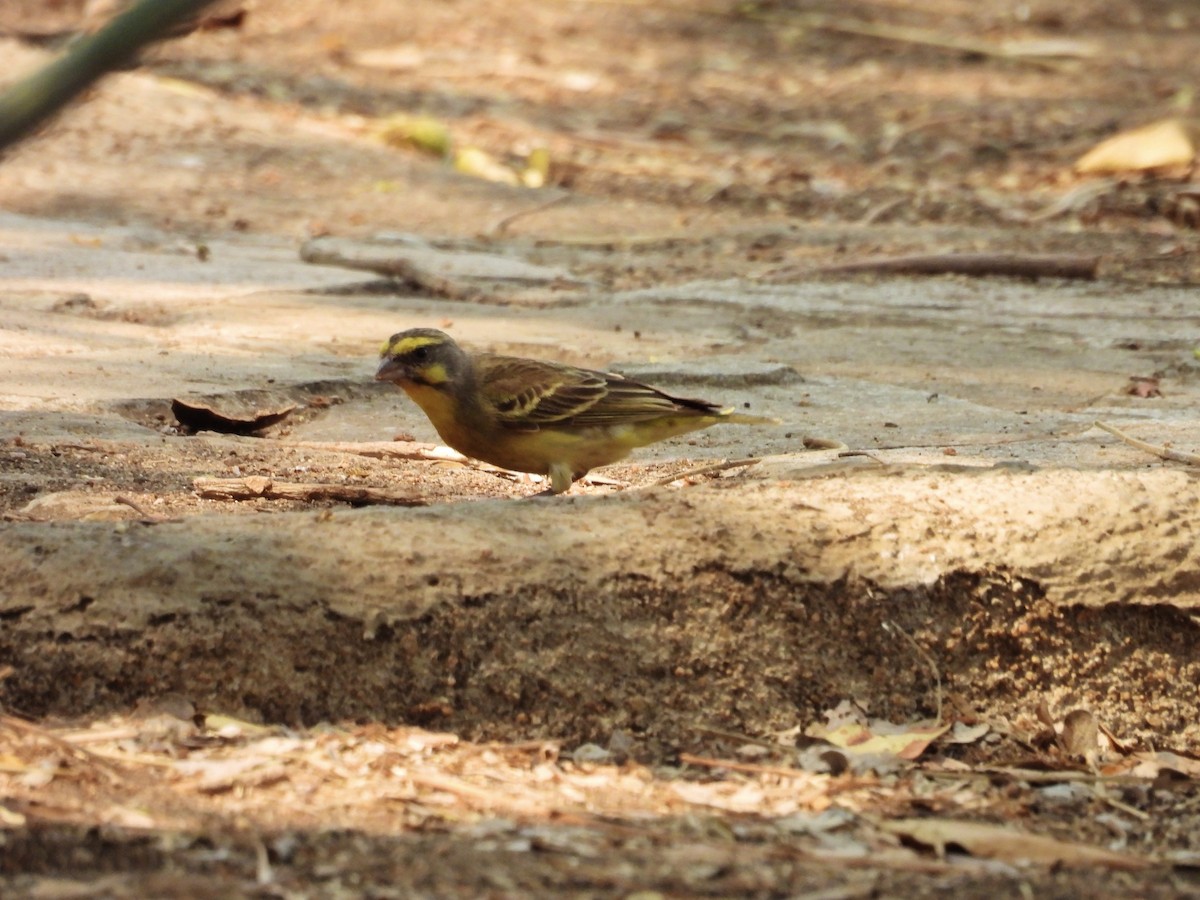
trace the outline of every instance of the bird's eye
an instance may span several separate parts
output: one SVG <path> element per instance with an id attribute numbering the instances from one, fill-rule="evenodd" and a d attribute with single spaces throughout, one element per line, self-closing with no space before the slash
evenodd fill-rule
<path id="1" fill-rule="evenodd" d="M 409 356 L 414 361 L 419 362 L 423 362 L 427 360 L 429 356 L 430 346 L 419 346 L 410 352 Z"/>

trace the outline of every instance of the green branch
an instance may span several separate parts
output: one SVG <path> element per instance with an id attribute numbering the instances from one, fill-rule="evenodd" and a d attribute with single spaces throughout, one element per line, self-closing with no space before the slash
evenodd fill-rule
<path id="1" fill-rule="evenodd" d="M 0 96 L 0 150 L 19 141 L 103 75 L 130 62 L 143 46 L 161 37 L 174 26 L 211 4 L 215 0 L 141 0 L 97 32 L 75 42 L 63 56 L 14 85 Z"/>

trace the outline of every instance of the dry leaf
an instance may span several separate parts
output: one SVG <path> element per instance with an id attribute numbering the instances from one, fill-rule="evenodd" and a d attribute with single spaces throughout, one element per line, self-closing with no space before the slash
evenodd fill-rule
<path id="1" fill-rule="evenodd" d="M 1081 174 L 1097 174 L 1140 171 L 1190 165 L 1195 155 L 1195 145 L 1187 127 L 1179 119 L 1168 119 L 1116 135 L 1098 144 L 1075 164 L 1075 170 Z"/>
<path id="2" fill-rule="evenodd" d="M 375 136 L 381 141 L 389 146 L 403 148 L 409 147 L 437 157 L 445 157 L 449 155 L 452 145 L 452 139 L 448 128 L 441 120 L 428 116 L 396 114 L 381 121 L 374 131 Z"/>
<path id="3" fill-rule="evenodd" d="M 855 723 L 845 723 L 833 728 L 818 724 L 809 727 L 804 733 L 809 736 L 822 739 L 852 754 L 874 754 L 889 755 L 908 760 L 917 759 L 934 740 L 949 730 L 949 725 L 930 724 L 901 726 L 879 721 L 874 721 L 866 725 Z"/>
<path id="4" fill-rule="evenodd" d="M 15 755 L 7 753 L 0 753 L 0 773 L 19 774 L 24 772 L 28 767 L 24 761 Z"/>
<path id="5" fill-rule="evenodd" d="M 172 412 L 182 428 L 192 433 L 203 431 L 243 435 L 251 435 L 283 420 L 296 408 L 295 403 L 273 408 L 259 408 L 245 409 L 233 398 L 224 398 L 229 405 L 224 409 L 218 409 L 217 405 L 222 398 L 198 398 L 193 401 L 176 398 L 171 401 Z"/>
<path id="6" fill-rule="evenodd" d="M 963 744 L 976 743 L 990 732 L 990 726 L 986 723 L 978 723 L 974 725 L 968 725 L 960 721 L 956 721 L 945 739 L 946 743 Z"/>
<path id="7" fill-rule="evenodd" d="M 521 173 L 521 181 L 524 186 L 530 188 L 539 188 L 544 187 L 548 180 L 550 172 L 550 160 L 549 151 L 543 147 L 538 147 L 531 151 L 527 157 L 525 169 Z"/>
<path id="8" fill-rule="evenodd" d="M 21 828 L 25 826 L 26 822 L 26 817 L 21 813 L 17 811 L 9 809 L 0 803 L 0 828 Z"/>
<path id="9" fill-rule="evenodd" d="M 1124 391 L 1128 395 L 1145 399 L 1149 398 L 1162 397 L 1158 378 L 1151 376 L 1130 376 L 1130 383 Z"/>
<path id="10" fill-rule="evenodd" d="M 1164 771 L 1176 773 L 1190 779 L 1200 779 L 1200 760 L 1183 756 L 1167 751 L 1138 753 L 1133 756 L 1139 761 L 1129 774 L 1153 780 L 1159 777 Z"/>
<path id="11" fill-rule="evenodd" d="M 947 847 L 957 847 L 976 857 L 1000 860 L 1011 863 L 1030 863 L 1044 865 L 1087 866 L 1129 870 L 1144 868 L 1153 865 L 1152 861 L 1089 846 L 1028 833 L 1004 826 L 939 819 L 903 819 L 881 824 L 883 829 L 934 849 L 939 855 L 944 855 Z"/>
<path id="12" fill-rule="evenodd" d="M 484 150 L 474 147 L 464 147 L 454 154 L 454 167 L 459 172 L 493 182 L 515 186 L 519 184 L 520 180 L 516 172 L 493 157 Z"/>
<path id="13" fill-rule="evenodd" d="M 1077 756 L 1085 756 L 1094 755 L 1099 748 L 1099 725 L 1094 716 L 1087 710 L 1075 709 L 1065 715 L 1062 725 L 1062 730 L 1059 736 L 1059 743 L 1064 752 Z"/>
<path id="14" fill-rule="evenodd" d="M 204 717 L 204 728 L 222 738 L 231 739 L 246 737 L 258 737 L 276 733 L 279 729 L 272 726 L 265 726 L 220 714 L 209 714 Z"/>

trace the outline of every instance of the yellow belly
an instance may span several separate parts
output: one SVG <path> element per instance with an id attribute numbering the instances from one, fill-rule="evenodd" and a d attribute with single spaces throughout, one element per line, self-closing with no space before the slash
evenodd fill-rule
<path id="1" fill-rule="evenodd" d="M 694 415 L 670 415 L 634 423 L 576 428 L 545 427 L 539 430 L 526 432 L 504 428 L 484 416 L 465 414 L 453 397 L 435 388 L 423 385 L 405 384 L 404 389 L 426 414 L 445 443 L 464 455 L 506 469 L 545 475 L 554 467 L 566 468 L 576 475 L 624 459 L 635 448 L 707 427 L 720 420 L 718 416 Z"/>

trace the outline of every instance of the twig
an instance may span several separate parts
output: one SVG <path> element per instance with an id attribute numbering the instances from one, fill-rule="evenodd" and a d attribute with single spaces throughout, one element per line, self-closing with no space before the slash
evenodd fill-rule
<path id="1" fill-rule="evenodd" d="M 971 111 L 933 117 L 918 122 L 907 128 L 900 130 L 881 142 L 879 148 L 879 154 L 886 157 L 891 155 L 899 144 L 910 136 L 927 129 L 941 127 L 947 125 L 957 125 L 963 122 L 976 117 L 977 113 Z"/>
<path id="2" fill-rule="evenodd" d="M 690 727 L 698 733 L 742 744 L 747 744 L 798 756 L 801 751 L 796 747 L 714 727 L 702 724 L 694 724 Z"/>
<path id="3" fill-rule="evenodd" d="M 1200 465 L 1200 455 L 1178 451 L 1162 446 L 1154 445 L 1131 436 L 1111 425 L 1097 420 L 1092 424 L 1096 427 L 1113 435 L 1123 442 L 1133 447 L 1144 451 L 1165 460 L 1179 462 L 1189 465 Z"/>
<path id="4" fill-rule="evenodd" d="M 355 504 L 384 504 L 410 506 L 427 505 L 427 499 L 406 492 L 361 486 L 334 484 L 278 482 L 263 476 L 250 476 L 239 479 L 196 478 L 193 482 L 194 491 L 203 499 L 236 500 L 270 499 L 304 501 L 309 502 L 330 500 Z"/>
<path id="5" fill-rule="evenodd" d="M 1047 277 L 1092 280 L 1098 276 L 1099 256 L 992 253 L 945 253 L 873 258 L 818 267 L 807 274 L 897 274 L 938 275 L 951 274 L 975 277 L 995 276 L 1029 278 Z M 772 279 L 799 274 L 798 270 L 786 269 L 772 274 Z"/>
<path id="6" fill-rule="evenodd" d="M 1093 201 L 1119 189 L 1120 183 L 1113 178 L 1092 182 L 1086 182 L 1074 188 L 1056 200 L 1048 204 L 1041 209 L 1025 216 L 1019 217 L 1030 223 L 1046 221 L 1065 215 L 1076 213 Z"/>
<path id="7" fill-rule="evenodd" d="M 335 442 L 301 441 L 280 441 L 280 445 L 287 448 L 299 448 L 351 454 L 381 459 L 396 459 L 464 462 L 465 457 L 448 448 L 432 444 L 412 441 Z"/>
<path id="8" fill-rule="evenodd" d="M 83 452 L 99 452 L 97 453 L 111 452 L 111 448 L 100 445 L 93 445 L 70 443 L 65 443 L 49 442 L 46 446 L 50 447 L 54 450 L 75 450 Z M 28 444 L 34 442 L 25 442 Z"/>
<path id="9" fill-rule="evenodd" d="M 417 788 L 451 794 L 477 809 L 500 813 L 520 819 L 531 818 L 542 820 L 552 817 L 556 810 L 537 796 L 520 797 L 511 789 L 490 789 L 473 784 L 460 777 L 433 771 L 409 771 L 406 777 Z"/>
<path id="10" fill-rule="evenodd" d="M 885 215 L 893 210 L 909 201 L 909 197 L 895 197 L 878 204 L 867 211 L 859 220 L 859 225 L 869 225 L 873 224 Z"/>
<path id="11" fill-rule="evenodd" d="M 409 441 L 343 442 L 288 441 L 279 443 L 284 447 L 310 449 L 338 453 L 345 453 L 380 459 L 399 459 L 455 463 L 506 480 L 520 480 L 524 475 L 469 458 L 446 446 Z M 623 484 L 600 475 L 589 475 L 582 480 L 595 484 Z"/>
<path id="12" fill-rule="evenodd" d="M 872 461 L 881 466 L 888 467 L 889 463 L 882 459 L 874 451 L 844 449 L 836 455 L 840 459 L 844 459 L 856 457 L 863 457 Z"/>
<path id="13" fill-rule="evenodd" d="M 502 235 L 513 222 L 522 218 L 540 213 L 572 199 L 573 195 L 565 192 L 553 198 L 528 208 L 516 211 L 497 220 L 484 232 L 492 237 Z"/>
<path id="14" fill-rule="evenodd" d="M 404 257 L 402 247 L 379 247 L 366 242 L 355 245 L 343 241 L 326 238 L 315 238 L 304 243 L 300 249 L 300 258 L 303 262 L 369 272 L 401 280 L 428 294 L 452 300 L 471 301 L 481 297 L 482 293 L 479 289 L 433 272 Z"/>
<path id="15" fill-rule="evenodd" d="M 711 768 L 720 768 L 752 774 L 766 774 L 792 778 L 803 777 L 813 777 L 814 773 L 801 769 L 740 762 L 729 760 L 696 756 L 689 753 L 680 753 L 678 758 L 681 763 Z"/>
<path id="16" fill-rule="evenodd" d="M 1085 771 L 1074 770 L 1051 771 L 991 766 L 985 766 L 966 771 L 946 771 L 922 769 L 922 776 L 938 779 L 961 779 L 965 775 L 988 776 L 1001 776 L 1034 784 L 1075 783 L 1121 786 L 1146 785 L 1152 780 L 1145 777 L 1129 775 L 1103 775 Z M 1195 783 L 1195 779 L 1188 778 L 1189 783 Z"/>
<path id="17" fill-rule="evenodd" d="M 110 781 L 119 782 L 124 780 L 124 773 L 121 767 L 109 760 L 91 751 L 70 742 L 42 727 L 10 715 L 1 715 L 0 722 L 1 727 L 39 739 L 54 745 L 75 757 L 93 763 L 109 777 Z"/>
<path id="18" fill-rule="evenodd" d="M 922 659 L 930 669 L 935 680 L 936 720 L 939 725 L 943 724 L 942 711 L 943 702 L 940 672 L 932 655 L 902 628 L 892 621 L 886 621 L 882 623 L 884 630 L 894 631 L 908 641 L 914 650 Z"/>
<path id="19" fill-rule="evenodd" d="M 687 470 L 683 472 L 663 477 L 651 483 L 645 487 L 653 487 L 667 485 L 680 480 L 732 469 L 752 466 L 761 462 L 762 457 L 754 457 L 719 462 Z"/>
<path id="20" fill-rule="evenodd" d="M 910 44 L 1029 65 L 1062 72 L 1068 61 L 1024 54 L 1007 46 L 956 37 L 926 29 L 849 19 L 842 15 L 811 14 L 796 16 L 784 16 L 751 13 L 746 17 L 782 25 L 797 25 L 801 27 Z"/>
<path id="21" fill-rule="evenodd" d="M 1092 792 L 1094 796 L 1102 802 L 1121 812 L 1143 821 L 1148 821 L 1152 818 L 1150 814 L 1131 805 L 1110 796 L 1102 790 L 1102 786 L 1098 784 L 1092 786 Z"/>
<path id="22" fill-rule="evenodd" d="M 152 513 L 145 509 L 141 504 L 129 497 L 124 495 L 119 495 L 113 498 L 114 503 L 127 506 L 134 510 L 144 521 L 156 524 L 169 521 L 168 517 Z"/>

